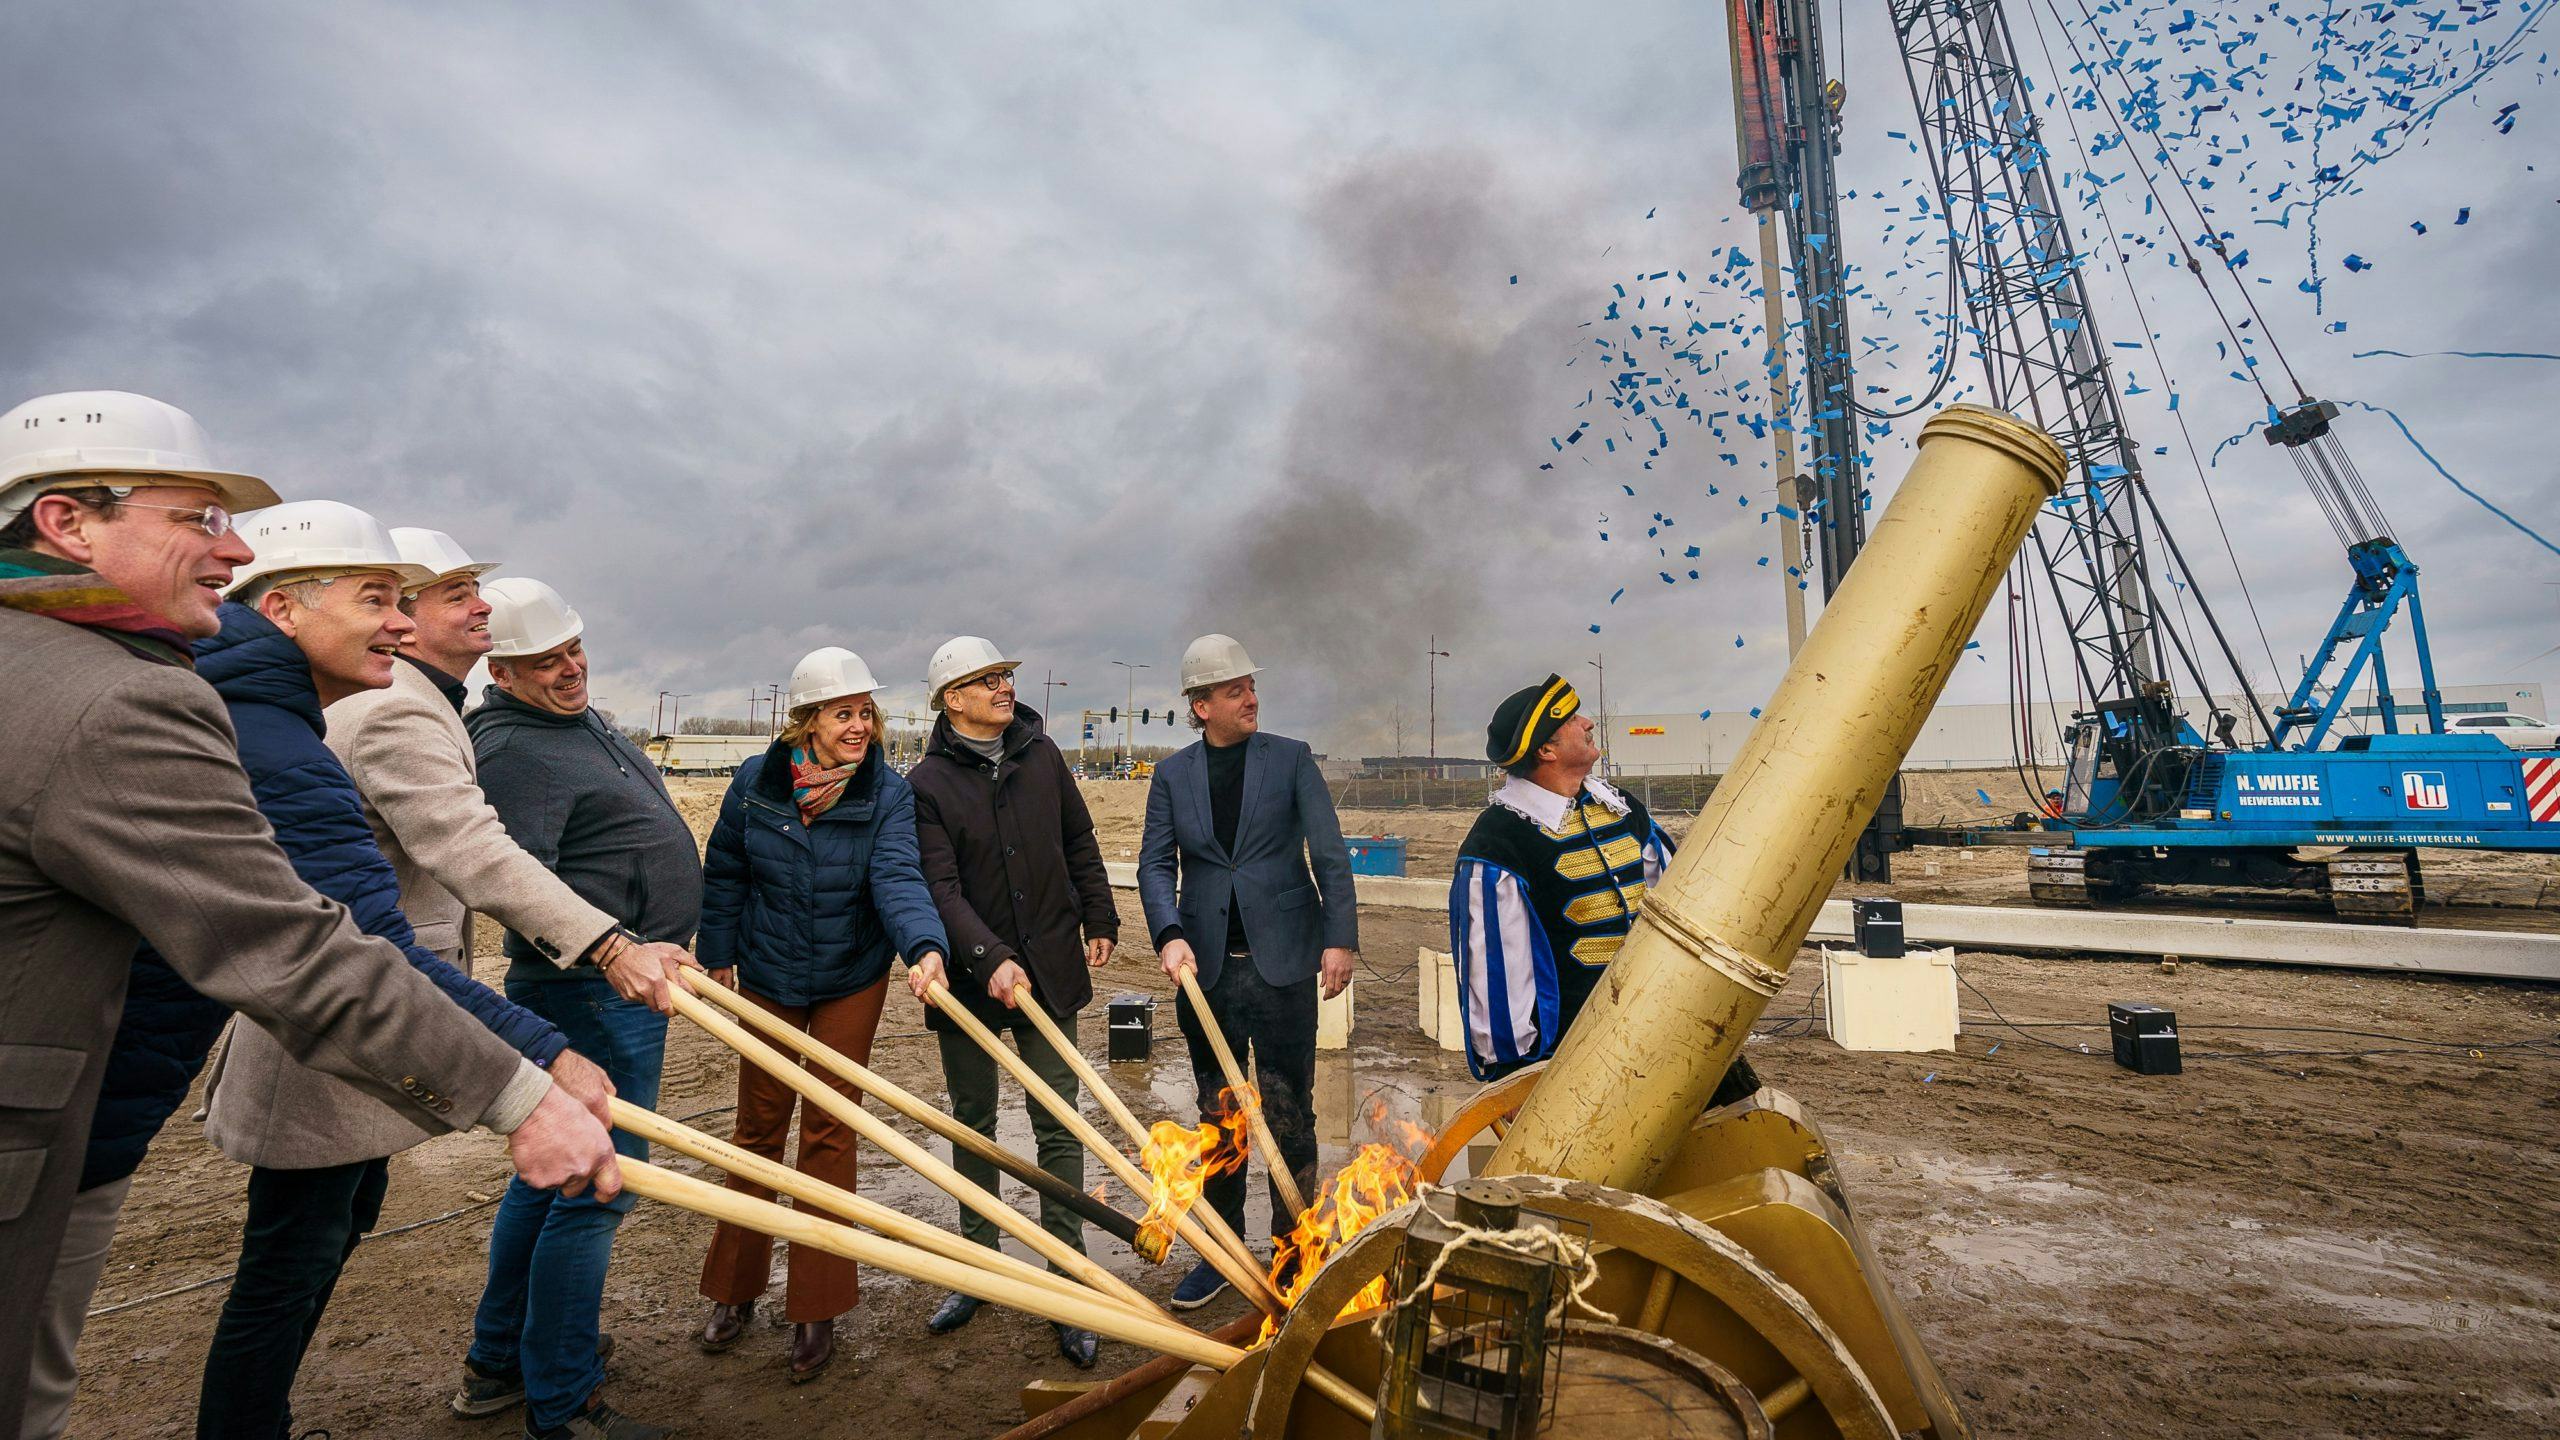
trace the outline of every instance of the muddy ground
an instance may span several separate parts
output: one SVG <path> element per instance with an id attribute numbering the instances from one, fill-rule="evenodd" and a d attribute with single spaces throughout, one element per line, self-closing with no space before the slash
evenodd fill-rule
<path id="1" fill-rule="evenodd" d="M 1884 1266 L 1981 1436 L 2536 1436 L 2560 1430 L 2560 1123 L 2560 988 L 2195 964 L 2179 966 L 1966 953 L 1966 1029 L 1953 1055 L 1849 1055 L 1805 1019 L 1818 965 L 1801 966 L 1749 1053 L 1826 1128 Z M 621 1344 L 610 1392 L 618 1405 L 697 1435 L 975 1435 L 1011 1424 L 1025 1380 L 1076 1377 L 1035 1320 L 992 1310 L 951 1338 L 921 1331 L 938 1293 L 873 1271 L 842 1331 L 848 1353 L 813 1385 L 785 1385 L 779 1326 L 716 1358 L 689 1344 L 709 1222 L 644 1204 L 622 1228 L 605 1313 Z M 384 1229 L 355 1255 L 301 1377 L 297 1424 L 347 1436 L 487 1437 L 514 1433 L 517 1418 L 461 1423 L 443 1413 L 482 1276 L 487 1207 L 508 1173 L 494 1139 L 464 1135 L 425 1146 L 398 1159 Z M 185 1436 L 222 1287 L 179 1290 L 230 1268 L 246 1172 L 209 1149 L 181 1111 L 142 1170 L 98 1302 L 85 1342 L 75 1436 Z M 1426 1121 L 1473 1088 L 1459 1059 L 1428 1047 L 1413 1026 L 1415 949 L 1444 943 L 1445 923 L 1423 912 L 1369 909 L 1354 1048 L 1326 1059 L 1319 1085 L 1328 1161 L 1343 1155 L 1362 1096 L 1378 1090 Z M 2104 1005 L 2147 999 L 2179 1010 L 2189 1062 L 2179 1077 L 2133 1077 L 2105 1058 Z M 734 1075 L 727 1052 L 678 1023 L 660 1108 L 724 1134 Z M 2560 921 L 2537 907 L 2550 871 L 2488 864 L 2469 914 L 2542 929 Z M 875 1062 L 902 1085 L 938 1093 L 938 1066 L 914 1005 L 892 1001 Z M 1417 872 L 1444 870 L 1467 816 L 1363 811 L 1345 827 L 1414 835 Z M 1151 1065 L 1117 1067 L 1123 1085 L 1177 1108 L 1190 1088 L 1168 1011 Z M 2015 898 L 1981 851 L 1905 885 L 1964 899 Z M 866 1171 L 864 1190 L 902 1209 L 949 1219 L 953 1204 L 885 1161 Z M 1094 788 L 1105 840 L 1135 848 L 1137 786 Z M 1139 943 L 1100 988 L 1163 991 Z M 1159 1296 L 1176 1279 L 1097 1239 L 1094 1249 Z M 690 808 L 705 816 L 717 782 L 688 782 Z M 1102 1374 L 1144 1357 L 1106 1343 Z M 1004 1138 L 1027 1151 L 1028 1124 L 1013 1111 Z M 1217 1323 L 1241 1304 L 1228 1296 L 1203 1314 Z"/>

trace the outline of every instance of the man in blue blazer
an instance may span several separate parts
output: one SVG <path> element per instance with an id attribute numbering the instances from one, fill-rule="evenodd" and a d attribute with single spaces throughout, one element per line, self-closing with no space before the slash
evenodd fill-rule
<path id="1" fill-rule="evenodd" d="M 1318 990 L 1328 999 L 1348 985 L 1358 940 L 1358 921 L 1350 861 L 1327 789 L 1305 742 L 1259 732 L 1255 668 L 1241 645 L 1223 634 L 1196 639 L 1182 657 L 1181 676 L 1192 723 L 1203 739 L 1159 763 L 1153 775 L 1138 869 L 1146 922 L 1168 977 L 1193 968 L 1216 1022 L 1242 1065 L 1250 1065 L 1268 1126 L 1302 1193 L 1310 1193 L 1317 1151 L 1311 1100 Z M 1187 997 L 1177 1004 L 1204 1120 L 1224 1119 L 1225 1076 Z M 1244 1231 L 1245 1173 L 1239 1168 L 1206 1182 L 1204 1197 L 1240 1236 Z M 1176 1287 L 1171 1304 L 1192 1309 L 1211 1300 L 1226 1283 L 1204 1260 Z M 1271 1191 L 1274 1235 L 1294 1224 L 1275 1184 Z"/>

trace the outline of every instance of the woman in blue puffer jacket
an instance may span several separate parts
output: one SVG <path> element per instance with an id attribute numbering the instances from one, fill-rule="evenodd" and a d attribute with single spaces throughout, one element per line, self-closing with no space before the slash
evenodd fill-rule
<path id="1" fill-rule="evenodd" d="M 804 656 L 792 674 L 789 721 L 768 751 L 738 768 L 707 846 L 698 952 L 702 967 L 765 1009 L 860 1063 L 868 1063 L 893 957 L 915 963 L 948 950 L 945 932 L 920 868 L 912 791 L 879 752 L 881 717 L 870 696 L 877 684 L 861 658 L 831 646 Z M 794 1326 L 788 1374 L 795 1384 L 814 1376 L 834 1354 L 834 1323 L 859 1297 L 852 1261 L 794 1244 L 789 1257 L 785 1311 Z M 706 1261 L 701 1289 L 714 1306 L 698 1341 L 715 1354 L 738 1343 L 769 1280 L 770 1237 L 723 1222 Z M 741 1065 L 734 1143 L 779 1163 L 784 1156 L 796 1094 L 749 1063 Z M 798 1170 L 848 1191 L 856 1189 L 855 1132 L 819 1108 L 801 1104 Z M 732 1177 L 730 1187 L 763 1198 L 771 1192 Z M 851 1099 L 857 1092 L 832 1076 L 821 1076 Z"/>

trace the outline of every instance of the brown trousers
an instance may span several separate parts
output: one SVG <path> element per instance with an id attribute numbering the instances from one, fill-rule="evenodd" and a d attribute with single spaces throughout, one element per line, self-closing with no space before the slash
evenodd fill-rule
<path id="1" fill-rule="evenodd" d="M 799 1101 L 801 1132 L 796 1169 L 847 1191 L 856 1190 L 856 1132 L 750 1063 L 742 1061 L 733 1143 L 766 1158 L 783 1160 L 795 1103 Z M 859 1063 L 867 1065 L 888 989 L 887 977 L 862 991 L 807 1006 L 785 1006 L 741 988 L 747 999 Z M 859 1299 L 856 1266 L 850 1259 L 794 1244 L 789 1254 L 784 1317 L 795 1324 L 831 1320 L 851 1309 Z M 770 1281 L 771 1237 L 725 1221 L 718 1226 L 703 1272 L 700 1292 L 715 1303 L 741 1305 L 760 1297 Z M 862 1092 L 815 1067 L 806 1067 L 840 1093 L 860 1104 Z M 732 1176 L 729 1188 L 762 1199 L 773 1199 L 773 1191 Z"/>

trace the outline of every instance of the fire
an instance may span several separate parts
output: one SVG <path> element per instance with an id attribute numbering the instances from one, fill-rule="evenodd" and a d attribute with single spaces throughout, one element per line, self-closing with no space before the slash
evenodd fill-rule
<path id="1" fill-rule="evenodd" d="M 1381 1216 L 1413 1200 L 1421 1181 L 1414 1157 L 1426 1150 L 1434 1137 L 1427 1129 L 1391 1116 L 1383 1103 L 1372 1097 L 1368 1118 L 1372 1132 L 1393 1135 L 1397 1143 L 1366 1142 L 1311 1202 L 1289 1234 L 1277 1244 L 1270 1282 L 1284 1304 L 1292 1308 L 1331 1255 Z M 1354 1295 L 1340 1313 L 1346 1315 L 1384 1303 L 1387 1283 L 1383 1274 Z M 1277 1331 L 1276 1321 L 1266 1317 L 1259 1340 L 1269 1340 Z"/>
<path id="2" fill-rule="evenodd" d="M 1160 1255 L 1178 1225 L 1199 1200 L 1207 1180 L 1240 1167 L 1246 1159 L 1245 1120 L 1241 1106 L 1227 1104 L 1225 1120 L 1184 1127 L 1171 1121 L 1157 1121 L 1151 1128 L 1149 1140 L 1141 1151 L 1141 1162 L 1151 1178 L 1149 1202 L 1140 1220 L 1141 1232 Z"/>

